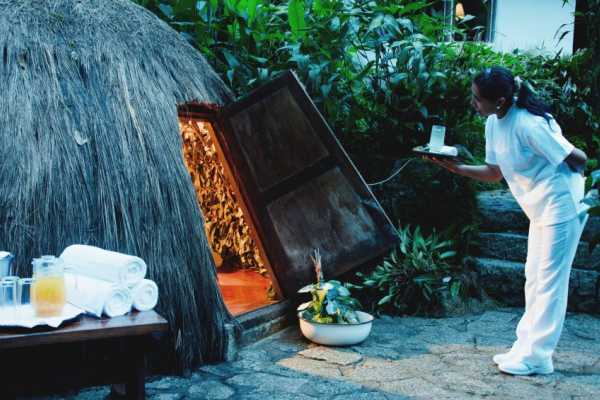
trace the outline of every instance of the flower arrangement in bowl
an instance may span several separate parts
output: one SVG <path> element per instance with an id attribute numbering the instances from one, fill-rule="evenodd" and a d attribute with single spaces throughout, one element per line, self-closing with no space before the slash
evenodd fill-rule
<path id="1" fill-rule="evenodd" d="M 312 297 L 311 301 L 303 303 L 297 308 L 301 332 L 308 339 L 318 344 L 337 346 L 344 346 L 357 344 L 365 340 L 371 331 L 373 316 L 365 312 L 358 310 L 360 303 L 352 297 L 347 287 L 339 281 L 333 280 L 325 281 L 322 273 L 320 252 L 317 248 L 310 257 L 315 267 L 317 282 L 306 286 L 300 289 L 298 293 L 310 293 Z"/>

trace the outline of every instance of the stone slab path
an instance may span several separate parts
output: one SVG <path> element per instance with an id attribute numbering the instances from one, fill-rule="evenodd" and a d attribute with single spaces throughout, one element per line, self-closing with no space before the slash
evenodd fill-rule
<path id="1" fill-rule="evenodd" d="M 514 377 L 500 373 L 491 360 L 493 354 L 503 351 L 512 343 L 521 309 L 501 309 L 477 315 L 440 319 L 384 317 L 376 320 L 369 338 L 362 345 L 346 348 L 325 347 L 312 344 L 302 338 L 297 327 L 291 327 L 241 350 L 238 361 L 202 366 L 189 377 L 161 377 L 147 382 L 148 398 L 165 400 L 186 399 L 288 399 L 375 400 L 410 399 L 600 399 L 600 318 L 583 314 L 569 314 L 555 358 L 556 373 L 546 376 Z M 87 390 L 71 397 L 79 400 L 104 398 L 108 392 L 108 387 Z"/>

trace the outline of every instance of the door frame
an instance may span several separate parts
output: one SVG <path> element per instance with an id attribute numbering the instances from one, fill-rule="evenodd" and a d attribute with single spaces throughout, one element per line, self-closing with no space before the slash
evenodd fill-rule
<path id="1" fill-rule="evenodd" d="M 268 255 L 263 244 L 261 237 L 256 227 L 256 218 L 247 205 L 247 196 L 244 190 L 239 183 L 241 179 L 236 176 L 235 168 L 232 167 L 231 152 L 223 150 L 224 143 L 226 145 L 218 119 L 218 110 L 214 110 L 202 104 L 192 103 L 188 103 L 178 107 L 178 118 L 184 118 L 206 121 L 211 125 L 212 129 L 209 133 L 216 149 L 218 157 L 221 161 L 225 174 L 227 180 L 233 189 L 243 213 L 245 223 L 248 225 L 250 234 L 256 245 L 261 259 L 268 274 L 279 301 L 284 300 L 285 298 L 273 269 Z"/>

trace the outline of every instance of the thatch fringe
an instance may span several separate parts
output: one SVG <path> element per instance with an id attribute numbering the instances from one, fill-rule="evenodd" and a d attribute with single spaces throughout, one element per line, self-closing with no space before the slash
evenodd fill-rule
<path id="1" fill-rule="evenodd" d="M 178 345 L 177 352 L 184 366 L 220 359 L 226 347 L 224 325 L 229 318 L 216 283 L 215 268 L 203 229 L 203 223 L 189 174 L 184 165 L 176 106 L 192 101 L 220 104 L 230 101 L 231 93 L 202 57 L 171 28 L 143 8 L 125 0 L 0 0 L 0 195 L 0 249 L 17 253 L 17 272 L 22 275 L 30 274 L 30 258 L 45 254 L 59 254 L 68 244 L 83 243 L 141 256 L 148 262 L 150 278 L 158 283 L 161 293 L 158 310 L 171 322 Z"/>

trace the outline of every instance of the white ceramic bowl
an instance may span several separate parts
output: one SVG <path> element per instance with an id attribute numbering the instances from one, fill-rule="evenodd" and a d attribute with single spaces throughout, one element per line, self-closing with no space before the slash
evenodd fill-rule
<path id="1" fill-rule="evenodd" d="M 300 327 L 302 334 L 308 339 L 319 344 L 334 346 L 346 346 L 358 344 L 366 339 L 370 332 L 372 327 L 373 316 L 365 312 L 356 311 L 360 322 L 355 324 L 321 323 L 309 321 L 301 317 L 301 313 L 298 314 Z"/>

